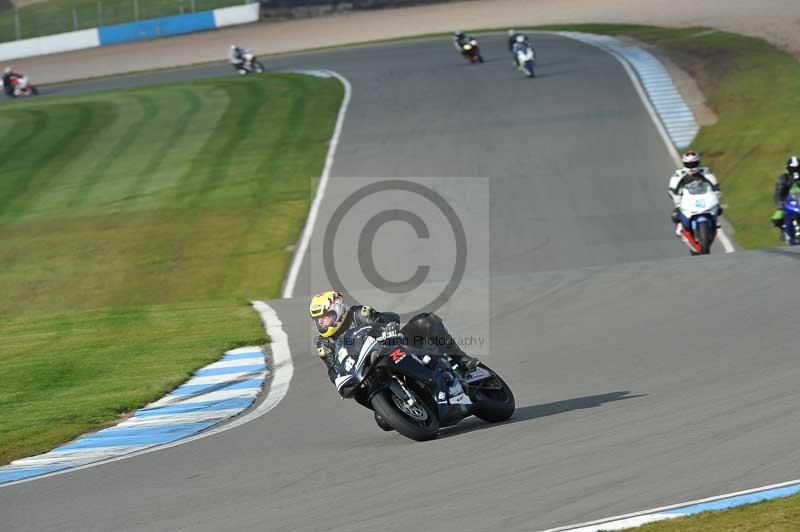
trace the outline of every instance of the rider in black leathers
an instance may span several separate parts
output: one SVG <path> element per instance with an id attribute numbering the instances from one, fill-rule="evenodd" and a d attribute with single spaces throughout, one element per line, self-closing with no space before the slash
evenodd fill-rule
<path id="1" fill-rule="evenodd" d="M 400 330 L 400 317 L 395 313 L 377 311 L 368 306 L 358 305 L 346 308 L 341 294 L 334 291 L 327 291 L 312 297 L 310 312 L 320 334 L 315 340 L 318 354 L 327 367 L 330 380 L 334 382 L 338 375 L 334 361 L 334 351 L 336 340 L 347 330 L 370 325 L 381 331 L 399 331 L 409 345 L 421 347 L 434 345 L 441 352 L 448 355 L 454 362 L 463 368 L 470 370 L 476 368 L 480 361 L 463 352 L 449 333 L 441 318 L 432 313 L 421 313 L 412 318 Z M 329 316 L 331 321 L 327 323 L 325 316 Z"/>
<path id="2" fill-rule="evenodd" d="M 783 221 L 783 205 L 793 185 L 800 187 L 800 157 L 796 156 L 791 156 L 786 163 L 786 172 L 777 177 L 773 197 L 775 203 L 778 210 L 773 214 L 772 223 L 777 227 L 782 227 Z"/>

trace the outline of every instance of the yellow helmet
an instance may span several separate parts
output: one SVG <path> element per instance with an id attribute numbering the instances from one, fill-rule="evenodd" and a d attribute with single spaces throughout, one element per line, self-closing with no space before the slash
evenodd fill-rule
<path id="1" fill-rule="evenodd" d="M 336 291 L 326 291 L 312 297 L 309 308 L 310 314 L 321 336 L 326 338 L 331 336 L 337 332 L 343 322 L 347 311 L 342 294 Z"/>

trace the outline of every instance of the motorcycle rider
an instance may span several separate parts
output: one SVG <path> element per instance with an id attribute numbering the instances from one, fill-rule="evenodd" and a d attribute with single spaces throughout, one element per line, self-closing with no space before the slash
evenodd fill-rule
<path id="1" fill-rule="evenodd" d="M 10 66 L 4 69 L 4 73 L 2 79 L 3 87 L 6 94 L 10 96 L 15 96 L 15 85 L 14 80 L 22 77 L 22 75 L 13 71 Z"/>
<path id="2" fill-rule="evenodd" d="M 523 65 L 520 63 L 519 59 L 518 52 L 527 50 L 531 46 L 526 36 L 521 34 L 517 34 L 513 43 L 510 47 L 516 66 L 521 69 Z"/>
<path id="3" fill-rule="evenodd" d="M 683 188 L 691 182 L 698 180 L 704 180 L 709 183 L 712 189 L 720 200 L 722 196 L 718 181 L 709 168 L 700 166 L 701 162 L 701 154 L 692 150 L 688 150 L 682 157 L 683 168 L 678 168 L 670 178 L 668 188 L 669 194 L 673 201 L 674 207 L 671 215 L 671 219 L 676 225 L 676 234 L 681 235 L 680 208 Z M 721 204 L 719 207 L 719 215 L 723 214 Z"/>
<path id="4" fill-rule="evenodd" d="M 402 334 L 409 345 L 416 346 L 435 345 L 440 353 L 447 354 L 453 362 L 463 369 L 473 370 L 481 361 L 464 353 L 450 334 L 440 317 L 433 313 L 421 313 L 411 318 L 406 325 L 400 328 L 400 317 L 395 313 L 377 311 L 369 306 L 357 305 L 347 308 L 341 293 L 331 290 L 312 296 L 309 307 L 309 313 L 317 328 L 319 335 L 314 339 L 318 354 L 328 369 L 328 376 L 333 384 L 339 375 L 334 362 L 336 340 L 347 330 L 371 325 L 376 335 L 385 334 L 390 337 Z"/>
<path id="5" fill-rule="evenodd" d="M 513 29 L 508 29 L 508 45 L 509 51 L 513 51 L 514 45 L 518 42 L 522 43 L 526 45 L 530 45 L 528 36 L 521 32 L 517 32 L 517 31 Z M 521 36 L 522 40 L 519 39 Z"/>
<path id="6" fill-rule="evenodd" d="M 247 51 L 243 48 L 239 47 L 236 45 L 231 45 L 229 53 L 229 60 L 232 66 L 240 73 L 244 73 L 244 61 L 245 63 L 244 55 Z"/>
<path id="7" fill-rule="evenodd" d="M 784 215 L 783 210 L 783 205 L 793 186 L 800 188 L 800 157 L 795 155 L 790 157 L 786 162 L 786 172 L 777 177 L 775 187 L 773 198 L 777 208 L 771 219 L 772 224 L 778 228 L 782 228 Z"/>
<path id="8" fill-rule="evenodd" d="M 461 53 L 463 53 L 463 47 L 472 39 L 468 36 L 462 31 L 458 31 L 453 33 L 453 43 L 457 50 Z"/>

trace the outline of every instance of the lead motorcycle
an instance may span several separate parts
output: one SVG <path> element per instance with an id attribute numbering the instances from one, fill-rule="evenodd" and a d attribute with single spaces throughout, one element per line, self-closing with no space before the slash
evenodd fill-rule
<path id="1" fill-rule="evenodd" d="M 716 236 L 720 208 L 719 199 L 709 183 L 703 180 L 694 180 L 684 187 L 679 208 L 679 214 L 681 226 L 680 236 L 690 249 L 692 255 L 704 255 L 709 253 L 712 244 Z"/>
<path id="2" fill-rule="evenodd" d="M 529 78 L 535 77 L 535 53 L 533 49 L 530 45 L 516 44 L 514 50 L 515 57 L 521 71 Z"/>
<path id="3" fill-rule="evenodd" d="M 371 325 L 345 332 L 337 341 L 335 347 L 335 363 L 340 375 L 335 382 L 337 390 L 343 398 L 352 398 L 360 404 L 375 411 L 384 430 L 393 430 L 413 440 L 424 441 L 437 438 L 439 428 L 454 425 L 472 414 L 486 422 L 500 422 L 510 418 L 516 408 L 512 389 L 493 371 L 482 363 L 474 370 L 464 373 L 445 355 L 433 350 L 410 346 L 401 335 L 388 338 L 381 336 L 375 337 Z"/>

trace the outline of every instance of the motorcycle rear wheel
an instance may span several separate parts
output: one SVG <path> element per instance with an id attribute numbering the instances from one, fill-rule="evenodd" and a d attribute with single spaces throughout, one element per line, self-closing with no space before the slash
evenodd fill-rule
<path id="1" fill-rule="evenodd" d="M 489 368 L 481 364 L 481 367 L 491 372 L 496 382 L 500 385 L 498 389 L 480 389 L 475 393 L 474 398 L 476 404 L 474 414 L 478 418 L 488 422 L 499 422 L 507 420 L 513 415 L 515 408 L 515 399 L 513 393 L 508 385 L 504 382 L 502 378 Z"/>
<path id="2" fill-rule="evenodd" d="M 435 439 L 438 433 L 439 425 L 438 417 L 428 404 L 413 391 L 411 393 L 416 401 L 415 410 L 402 411 L 399 405 L 403 403 L 402 399 L 395 396 L 393 392 L 388 388 L 372 396 L 371 404 L 376 413 L 381 417 L 383 421 L 399 433 L 416 441 L 426 441 Z"/>

